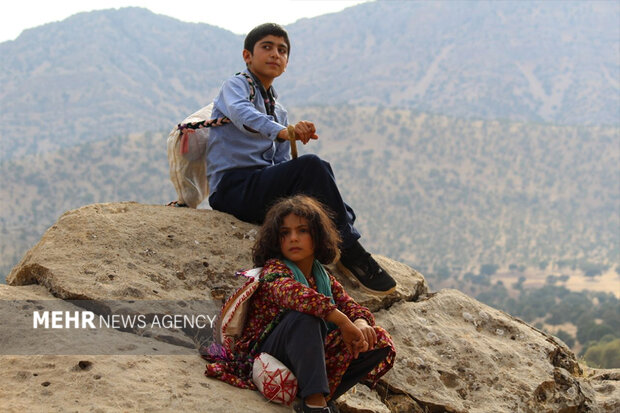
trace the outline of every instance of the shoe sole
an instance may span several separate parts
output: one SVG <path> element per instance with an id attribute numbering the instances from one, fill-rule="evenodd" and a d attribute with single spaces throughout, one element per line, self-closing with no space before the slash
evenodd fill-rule
<path id="1" fill-rule="evenodd" d="M 339 260 L 336 264 L 337 269 L 342 273 L 352 282 L 363 290 L 374 295 L 380 296 L 384 296 L 393 293 L 396 289 L 396 285 L 390 289 L 385 291 L 380 291 L 371 289 L 367 287 L 356 278 L 351 271 L 344 266 Z"/>

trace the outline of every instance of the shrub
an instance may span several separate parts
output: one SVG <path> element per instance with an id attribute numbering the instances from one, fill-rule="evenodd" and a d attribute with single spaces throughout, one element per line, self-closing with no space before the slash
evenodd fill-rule
<path id="1" fill-rule="evenodd" d="M 499 266 L 495 264 L 483 264 L 480 269 L 480 274 L 482 275 L 486 275 L 490 276 L 496 273 L 496 272 L 499 268 Z"/>
<path id="2" fill-rule="evenodd" d="M 592 322 L 582 326 L 578 326 L 577 337 L 580 343 L 586 343 L 592 341 L 600 341 L 604 336 L 609 335 L 616 336 L 614 330 L 610 326 L 603 324 L 596 324 Z"/>
<path id="3" fill-rule="evenodd" d="M 606 265 L 588 262 L 587 261 L 579 264 L 579 268 L 584 272 L 585 276 L 594 277 L 600 275 L 610 267 Z"/>
<path id="4" fill-rule="evenodd" d="M 604 337 L 605 340 L 601 340 L 593 345 L 589 346 L 585 352 L 584 358 L 589 366 L 600 368 L 620 368 L 620 338 L 611 339 L 608 337 Z"/>

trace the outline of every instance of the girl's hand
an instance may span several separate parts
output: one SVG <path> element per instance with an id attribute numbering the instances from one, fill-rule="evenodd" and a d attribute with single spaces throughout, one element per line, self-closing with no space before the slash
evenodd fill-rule
<path id="1" fill-rule="evenodd" d="M 348 351 L 352 354 L 354 359 L 357 359 L 360 352 L 368 351 L 368 344 L 364 337 L 364 335 L 360 329 L 353 323 L 349 321 L 349 323 L 342 326 L 340 326 L 341 335 Z"/>
<path id="2" fill-rule="evenodd" d="M 367 351 L 373 349 L 377 342 L 377 336 L 375 331 L 373 327 L 369 325 L 367 321 L 363 318 L 359 318 L 354 321 L 354 323 L 361 331 L 365 339 L 368 344 L 368 349 L 364 351 Z"/>
<path id="3" fill-rule="evenodd" d="M 366 341 L 362 332 L 354 323 L 350 321 L 348 317 L 338 309 L 334 309 L 325 320 L 336 324 L 339 328 L 344 342 L 347 349 L 353 356 L 356 360 L 360 352 L 368 351 L 368 342 Z"/>

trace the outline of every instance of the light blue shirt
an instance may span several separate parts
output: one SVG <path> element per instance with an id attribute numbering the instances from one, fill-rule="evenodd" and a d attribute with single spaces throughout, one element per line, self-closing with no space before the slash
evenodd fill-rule
<path id="1" fill-rule="evenodd" d="M 241 75 L 236 75 L 224 82 L 219 93 L 214 102 L 212 118 L 228 117 L 233 123 L 211 128 L 209 134 L 209 139 L 206 153 L 207 161 L 207 177 L 210 189 L 210 195 L 214 193 L 225 172 L 236 169 L 247 168 L 261 168 L 277 164 L 290 159 L 290 145 L 288 141 L 280 142 L 276 141 L 277 135 L 288 124 L 286 110 L 276 101 L 275 110 L 276 119 L 272 116 L 266 114 L 265 103 L 258 87 L 254 88 L 256 95 L 253 102 L 249 101 L 250 91 L 250 86 L 246 78 Z M 273 96 L 277 97 L 273 89 Z"/>

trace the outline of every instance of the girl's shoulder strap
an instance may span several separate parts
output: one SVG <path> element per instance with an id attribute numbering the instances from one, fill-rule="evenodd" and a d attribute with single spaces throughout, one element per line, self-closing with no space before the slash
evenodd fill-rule
<path id="1" fill-rule="evenodd" d="M 261 281 L 272 281 L 277 278 L 284 277 L 293 277 L 293 274 L 289 267 L 282 261 L 278 259 L 269 259 L 265 264 L 262 270 L 261 277 Z"/>
<path id="2" fill-rule="evenodd" d="M 258 280 L 263 268 L 264 267 L 257 267 L 250 269 L 236 272 L 235 275 L 238 276 L 243 276 L 253 280 Z"/>

